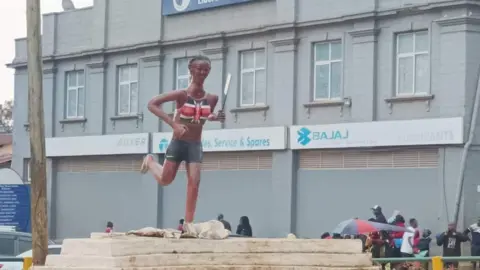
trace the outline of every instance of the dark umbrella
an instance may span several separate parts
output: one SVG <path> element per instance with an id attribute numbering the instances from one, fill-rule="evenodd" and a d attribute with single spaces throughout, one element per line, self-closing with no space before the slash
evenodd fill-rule
<path id="1" fill-rule="evenodd" d="M 353 235 L 364 234 L 379 231 L 391 231 L 395 232 L 402 231 L 406 231 L 405 227 L 396 226 L 388 224 L 374 222 L 356 219 L 349 219 L 338 224 L 332 232 L 343 235 L 347 234 L 348 235 Z"/>

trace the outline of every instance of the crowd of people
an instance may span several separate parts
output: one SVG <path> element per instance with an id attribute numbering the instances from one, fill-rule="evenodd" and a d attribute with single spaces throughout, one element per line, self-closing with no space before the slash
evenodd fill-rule
<path id="1" fill-rule="evenodd" d="M 374 217 L 367 221 L 392 225 L 405 228 L 405 230 L 391 231 L 375 231 L 367 234 L 347 235 L 324 233 L 320 238 L 327 239 L 361 239 L 363 244 L 362 248 L 364 252 L 371 252 L 373 258 L 423 257 L 429 257 L 432 243 L 432 232 L 428 229 L 419 230 L 418 221 L 414 218 L 409 219 L 408 224 L 402 215 L 398 214 L 388 220 L 385 217 L 380 206 L 376 206 L 372 208 Z M 445 231 L 435 235 L 433 243 L 443 248 L 442 257 L 457 257 L 462 255 L 461 250 L 461 244 L 470 241 L 471 245 L 471 256 L 480 256 L 480 218 L 476 223 L 471 225 L 463 231 L 457 231 L 456 224 L 450 223 Z M 449 268 L 458 268 L 458 262 L 446 262 L 445 266 Z M 423 268 L 428 270 L 428 262 L 421 265 L 417 264 Z M 473 269 L 475 270 L 477 266 L 477 262 L 472 262 Z M 385 263 L 381 268 L 385 270 Z"/>
<path id="2" fill-rule="evenodd" d="M 353 234 L 341 234 L 335 233 L 331 234 L 326 232 L 321 235 L 321 239 L 360 239 L 362 242 L 362 251 L 371 253 L 373 258 L 426 257 L 430 257 L 430 249 L 433 242 L 443 248 L 442 257 L 458 257 L 462 255 L 461 248 L 461 244 L 465 242 L 470 242 L 471 246 L 471 256 L 480 257 L 480 217 L 476 223 L 469 226 L 463 231 L 457 231 L 456 224 L 450 223 L 446 231 L 436 234 L 433 240 L 431 230 L 427 229 L 420 230 L 418 222 L 415 218 L 410 218 L 407 223 L 404 217 L 399 213 L 388 219 L 384 215 L 380 206 L 376 205 L 372 209 L 374 216 L 367 221 L 379 224 L 388 224 L 405 229 L 400 230 L 390 231 L 383 230 L 366 233 Z M 241 217 L 235 231 L 233 231 L 229 222 L 225 219 L 223 214 L 219 214 L 216 220 L 221 221 L 225 228 L 238 236 L 247 237 L 252 237 L 253 233 L 248 216 Z M 445 266 L 449 268 L 458 268 L 458 262 L 446 262 Z M 113 232 L 113 222 L 108 222 L 106 228 L 107 233 Z M 184 219 L 180 219 L 177 230 L 184 231 Z M 428 262 L 416 264 L 425 270 L 429 268 Z M 480 266 L 477 262 L 472 262 L 473 270 Z M 382 264 L 382 269 L 386 269 L 386 264 Z"/>

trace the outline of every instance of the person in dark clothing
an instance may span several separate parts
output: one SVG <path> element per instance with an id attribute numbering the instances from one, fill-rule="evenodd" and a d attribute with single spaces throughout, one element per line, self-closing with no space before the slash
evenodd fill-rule
<path id="1" fill-rule="evenodd" d="M 432 239 L 431 238 L 431 232 L 429 229 L 425 229 L 422 234 L 422 236 L 419 240 L 418 244 L 416 248 L 417 248 L 419 252 L 426 251 L 425 256 L 425 257 L 429 257 L 430 245 Z"/>
<path id="2" fill-rule="evenodd" d="M 326 232 L 321 235 L 321 239 L 330 239 L 331 237 L 329 233 L 327 232 Z"/>
<path id="3" fill-rule="evenodd" d="M 114 228 L 113 222 L 109 221 L 107 223 L 105 232 L 108 233 L 112 233 L 113 231 L 113 226 Z"/>
<path id="4" fill-rule="evenodd" d="M 379 223 L 383 223 L 387 224 L 388 223 L 387 220 L 384 215 L 382 211 L 382 209 L 379 205 L 375 205 L 375 206 L 371 208 L 375 217 L 375 222 Z"/>
<path id="5" fill-rule="evenodd" d="M 418 252 L 417 253 L 422 255 L 424 257 L 429 257 L 430 255 L 429 253 L 430 249 L 430 245 L 432 240 L 430 236 L 431 236 L 431 232 L 429 229 L 425 229 L 422 234 L 422 236 L 419 240 L 416 248 Z M 426 262 L 424 262 L 422 266 L 424 270 L 425 269 L 429 269 L 429 265 L 428 261 Z"/>
<path id="6" fill-rule="evenodd" d="M 218 220 L 218 221 L 222 222 L 222 223 L 224 226 L 224 228 L 230 231 L 231 231 L 231 226 L 229 222 L 224 219 L 224 215 L 223 214 L 219 214 L 217 218 Z"/>
<path id="7" fill-rule="evenodd" d="M 184 231 L 183 228 L 184 220 L 183 218 L 179 220 L 179 223 L 177 227 L 177 230 L 182 232 Z"/>
<path id="8" fill-rule="evenodd" d="M 369 236 L 371 244 L 371 253 L 373 258 L 386 258 L 391 257 L 391 241 L 392 241 L 389 234 L 383 231 L 378 231 L 380 232 L 372 232 Z M 381 265 L 382 269 L 385 269 L 386 265 L 387 264 L 383 263 Z"/>
<path id="9" fill-rule="evenodd" d="M 468 236 L 460 232 L 456 231 L 456 224 L 450 223 L 446 232 L 440 234 L 436 236 L 437 245 L 443 247 L 443 257 L 457 257 L 461 256 L 461 243 L 469 240 Z M 446 268 L 455 267 L 453 268 L 458 268 L 459 262 L 448 262 L 444 264 Z"/>
<path id="10" fill-rule="evenodd" d="M 391 235 L 394 244 L 393 246 L 392 253 L 392 257 L 396 257 L 397 258 L 402 257 L 400 249 L 401 248 L 404 231 L 400 231 L 398 232 L 392 232 Z M 405 220 L 403 216 L 398 214 L 395 218 L 394 222 L 391 224 L 393 225 L 401 227 L 405 227 Z"/>
<path id="11" fill-rule="evenodd" d="M 250 237 L 254 236 L 253 235 L 251 226 L 249 222 L 249 218 L 246 216 L 242 216 L 240 219 L 239 224 L 237 227 L 236 234 L 239 235 Z"/>
<path id="12" fill-rule="evenodd" d="M 370 235 L 369 234 L 372 245 L 371 251 L 373 259 L 374 258 L 380 258 L 381 256 L 381 250 L 385 243 L 381 236 L 381 233 L 379 232 L 373 232 Z"/>
<path id="13" fill-rule="evenodd" d="M 335 232 L 332 236 L 332 239 L 343 239 L 343 238 L 340 234 L 336 233 Z"/>
<path id="14" fill-rule="evenodd" d="M 467 228 L 464 232 L 465 236 L 471 235 L 470 239 L 471 243 L 471 256 L 475 256 L 476 257 L 480 256 L 480 217 L 475 224 L 473 224 Z M 477 262 L 472 260 L 472 264 L 473 270 L 476 270 Z"/>

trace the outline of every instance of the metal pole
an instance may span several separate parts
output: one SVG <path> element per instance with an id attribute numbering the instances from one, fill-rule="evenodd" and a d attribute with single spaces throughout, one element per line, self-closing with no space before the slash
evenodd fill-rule
<path id="1" fill-rule="evenodd" d="M 31 157 L 30 161 L 31 181 L 31 215 L 32 237 L 33 261 L 33 265 L 44 265 L 48 251 L 48 228 L 47 207 L 46 162 L 45 145 L 44 122 L 42 79 L 42 65 L 41 34 L 40 27 L 41 23 L 40 0 L 26 0 L 27 8 L 27 22 L 28 74 L 28 99 L 30 134 L 30 145 Z"/>
<path id="2" fill-rule="evenodd" d="M 460 171 L 457 188 L 453 222 L 456 224 L 458 223 L 460 210 L 462 201 L 464 184 L 464 177 L 469 148 L 473 142 L 475 136 L 475 132 L 477 121 L 478 112 L 480 104 L 480 65 L 477 74 L 477 82 L 475 96 L 471 118 L 469 136 L 464 148 L 461 159 L 460 167 Z"/>

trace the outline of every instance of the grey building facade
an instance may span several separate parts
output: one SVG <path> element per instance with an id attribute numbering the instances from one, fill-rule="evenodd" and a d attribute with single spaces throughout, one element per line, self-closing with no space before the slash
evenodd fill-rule
<path id="1" fill-rule="evenodd" d="M 176 6 L 157 0 L 95 0 L 93 7 L 43 16 L 43 32 L 45 129 L 47 138 L 50 227 L 52 238 L 81 237 L 103 229 L 107 221 L 113 221 L 118 231 L 148 226 L 175 227 L 184 211 L 186 177 L 183 168 L 171 186 L 161 188 L 150 175 L 141 176 L 138 171 L 144 153 L 156 153 L 161 161 L 171 130 L 145 109 L 151 96 L 188 86 L 186 63 L 191 56 L 205 54 L 212 60 L 212 69 L 205 88 L 221 97 L 227 74 L 233 75 L 225 108 L 228 112 L 226 124 L 207 123 L 204 144 L 206 150 L 197 215 L 198 220 L 214 219 L 220 211 L 234 226 L 241 215 L 250 216 L 255 237 L 277 237 L 292 232 L 305 237 L 317 237 L 343 220 L 354 217 L 369 218 L 372 205 L 382 205 L 386 215 L 397 209 L 407 218 L 417 216 L 422 227 L 439 232 L 453 216 L 461 157 L 470 126 L 480 60 L 480 7 L 476 1 L 428 0 L 296 0 L 227 1 L 240 3 L 215 7 L 192 0 L 197 10 L 189 10 L 189 6 Z M 29 152 L 27 106 L 26 39 L 17 39 L 15 60 L 9 65 L 15 69 L 15 116 L 13 167 L 27 182 Z M 479 138 L 475 137 L 467 159 L 460 226 L 473 222 L 480 214 L 478 167 L 480 161 Z"/>

